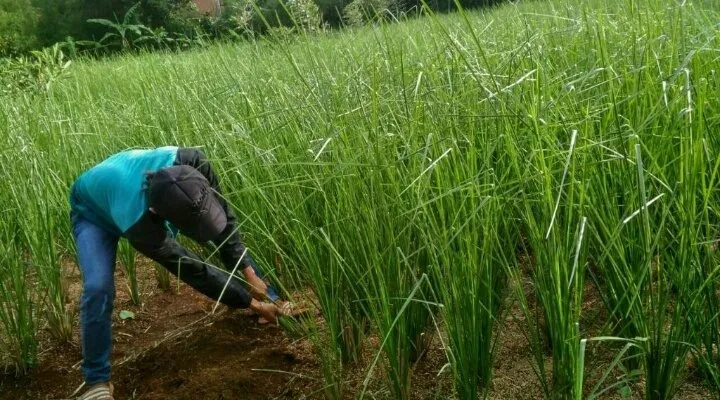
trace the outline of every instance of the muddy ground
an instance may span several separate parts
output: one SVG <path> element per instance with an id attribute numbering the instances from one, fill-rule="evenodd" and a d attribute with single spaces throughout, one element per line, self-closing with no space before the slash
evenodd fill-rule
<path id="1" fill-rule="evenodd" d="M 280 328 L 259 325 L 256 318 L 247 316 L 242 312 L 221 307 L 212 315 L 213 302 L 183 285 L 164 291 L 157 289 L 151 266 L 146 262 L 140 265 L 139 277 L 142 305 L 134 306 L 130 300 L 121 267 L 116 274 L 117 290 L 114 317 L 113 380 L 116 390 L 116 399 L 198 399 L 313 399 L 322 397 L 322 376 L 318 359 L 314 356 L 312 345 L 308 339 L 287 337 Z M 12 371 L 0 372 L 0 399 L 69 399 L 83 381 L 80 369 L 81 354 L 77 320 L 73 340 L 69 343 L 57 343 L 47 337 L 43 337 L 40 366 L 23 377 L 16 377 Z M 511 304 L 503 320 L 502 334 L 495 363 L 491 399 L 540 399 L 542 394 L 539 382 L 533 371 L 531 353 L 521 327 L 523 315 Z M 412 398 L 417 399 L 445 399 L 452 395 L 451 378 L 439 335 L 429 332 L 434 336 L 427 354 L 414 368 Z M 713 394 L 701 384 L 700 378 L 691 376 L 678 395 L 679 400 L 711 399 Z M 364 368 L 349 368 L 346 374 L 346 399 L 355 398 L 365 376 Z M 608 356 L 589 348 L 587 358 L 598 361 L 587 369 L 591 380 L 601 375 Z M 587 298 L 586 324 L 603 319 L 597 314 L 603 309 L 590 289 Z M 72 308 L 76 311 L 80 288 L 80 278 L 76 268 L 68 268 Z M 371 383 L 368 398 L 391 399 L 391 395 L 379 376 Z M 632 386 L 633 392 L 629 398 L 642 398 L 641 383 Z M 134 319 L 121 320 L 118 313 L 122 310 L 133 311 Z M 375 356 L 371 337 L 366 353 L 368 360 Z M 623 398 L 616 389 L 602 398 Z M 548 356 L 545 365 L 550 368 L 551 364 Z"/>

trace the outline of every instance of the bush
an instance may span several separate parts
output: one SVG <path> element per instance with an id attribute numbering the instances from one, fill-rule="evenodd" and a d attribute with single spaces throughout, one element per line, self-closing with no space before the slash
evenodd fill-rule
<path id="1" fill-rule="evenodd" d="M 343 12 L 345 20 L 351 25 L 362 25 L 381 17 L 388 12 L 393 13 L 393 0 L 354 0 L 344 8 Z"/>
<path id="2" fill-rule="evenodd" d="M 90 19 L 105 20 L 115 23 L 142 25 L 151 28 L 153 40 L 163 36 L 172 37 L 183 36 L 192 37 L 199 28 L 201 18 L 198 14 L 193 0 L 25 0 L 35 8 L 40 20 L 36 32 L 39 46 L 46 46 L 63 41 L 70 37 L 84 41 L 99 41 L 109 33 L 115 33 L 115 29 L 108 25 L 88 23 Z M 124 17 L 131 8 L 136 8 L 127 22 Z"/>
<path id="3" fill-rule="evenodd" d="M 181 36 L 192 37 L 200 26 L 200 17 L 197 11 L 193 0 L 80 0 L 87 4 L 84 10 L 84 21 L 91 19 L 105 19 L 113 22 L 146 27 L 155 32 L 163 31 L 170 37 Z M 96 24 L 91 26 L 86 24 L 86 28 L 82 38 L 97 40 L 113 30 Z"/>
<path id="4" fill-rule="evenodd" d="M 323 23 L 319 8 L 313 0 L 288 0 L 287 7 L 295 27 L 306 32 L 314 32 L 320 30 L 323 24 Z"/>
<path id="5" fill-rule="evenodd" d="M 238 33 L 253 32 L 262 26 L 261 22 L 256 20 L 256 13 L 252 0 L 225 0 L 223 3 L 223 12 L 218 16 L 205 16 L 199 20 L 200 29 L 213 37 L 217 38 L 225 36 L 229 34 L 233 35 Z"/>
<path id="6" fill-rule="evenodd" d="M 65 73 L 71 62 L 67 60 L 64 53 L 58 44 L 40 51 L 34 51 L 28 56 L 21 56 L 14 58 L 8 58 L 0 59 L 0 95 L 6 95 L 16 93 L 23 91 L 28 92 L 45 92 L 49 90 L 54 82 L 61 77 Z"/>
<path id="7" fill-rule="evenodd" d="M 184 48 L 206 43 L 206 39 L 272 34 L 275 39 L 292 32 L 314 32 L 326 26 L 359 25 L 381 18 L 401 17 L 405 13 L 420 9 L 421 0 L 222 0 L 222 12 L 217 15 L 200 15 L 194 0 L 0 0 L 0 57 L 28 54 L 32 50 L 63 42 L 76 49 L 89 48 L 97 54 L 137 48 Z M 432 10 L 446 11 L 454 8 L 454 0 L 426 0 Z M 466 8 L 495 4 L 503 0 L 462 0 L 461 4 Z M 290 30 L 274 29 L 291 26 Z M 74 56 L 74 49 L 67 54 Z"/>
<path id="8" fill-rule="evenodd" d="M 201 17 L 198 13 L 194 0 L 145 0 L 140 2 L 136 21 L 151 28 L 162 28 L 172 35 L 183 35 L 191 37 L 200 26 Z"/>
<path id="9" fill-rule="evenodd" d="M 19 54 L 34 48 L 37 44 L 36 30 L 39 19 L 39 15 L 32 6 L 30 0 L 0 0 L 0 57 Z"/>
<path id="10" fill-rule="evenodd" d="M 83 3 L 79 0 L 30 0 L 36 11 L 39 16 L 39 21 L 36 32 L 38 40 L 38 46 L 42 47 L 49 46 L 64 40 L 69 36 L 79 38 L 84 37 L 86 26 L 86 19 L 83 10 Z"/>
<path id="11" fill-rule="evenodd" d="M 325 22 L 331 26 L 338 26 L 342 25 L 343 21 L 343 11 L 347 5 L 351 3 L 352 0 L 317 0 L 317 4 L 322 14 L 322 17 Z"/>
<path id="12" fill-rule="evenodd" d="M 251 36 L 263 34 L 270 34 L 275 40 L 297 30 L 310 32 L 319 30 L 322 26 L 322 18 L 320 10 L 313 0 L 260 0 L 256 1 L 250 0 L 224 0 L 223 5 L 223 12 L 219 17 L 204 16 L 202 28 L 214 37 L 221 37 L 229 35 L 244 34 Z M 281 29 L 290 27 L 294 29 Z"/>

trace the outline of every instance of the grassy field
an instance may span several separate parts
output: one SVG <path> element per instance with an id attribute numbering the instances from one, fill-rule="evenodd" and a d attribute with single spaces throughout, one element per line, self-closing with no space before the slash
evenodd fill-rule
<path id="1" fill-rule="evenodd" d="M 616 0 L 586 2 L 553 0 L 511 4 L 483 11 L 420 18 L 406 22 L 240 45 L 220 45 L 187 53 L 125 56 L 103 61 L 78 61 L 47 92 L 0 98 L 0 247 L 0 358 L 21 372 L 37 363 L 39 330 L 66 341 L 74 324 L 59 267 L 61 257 L 74 254 L 68 214 L 68 188 L 79 173 L 114 152 L 131 147 L 201 146 L 216 164 L 229 199 L 238 211 L 248 246 L 264 266 L 283 266 L 278 278 L 286 290 L 309 289 L 322 312 L 323 323 L 308 322 L 303 329 L 320 357 L 326 398 L 365 395 L 346 392 L 341 371 L 359 363 L 367 376 L 383 371 L 390 398 L 410 398 L 413 364 L 424 352 L 428 335 L 443 338 L 456 398 L 473 399 L 489 390 L 500 330 L 495 328 L 512 303 L 518 307 L 544 397 L 556 399 L 598 398 L 631 384 L 639 385 L 644 399 L 671 399 L 689 375 L 700 376 L 711 393 L 720 392 L 720 268 L 714 245 L 719 228 L 720 134 L 720 4 L 709 1 Z M 581 323 L 585 296 L 594 285 L 606 318 L 592 331 Z M 590 345 L 609 358 L 607 379 L 585 380 Z M 360 357 L 369 335 L 379 339 L 372 359 Z"/>

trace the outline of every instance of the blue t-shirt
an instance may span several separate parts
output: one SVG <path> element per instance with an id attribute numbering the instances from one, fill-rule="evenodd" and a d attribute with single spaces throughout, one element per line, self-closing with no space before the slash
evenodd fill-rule
<path id="1" fill-rule="evenodd" d="M 130 150 L 121 152 L 111 156 L 84 173 L 76 180 L 71 191 L 71 208 L 72 212 L 118 236 L 122 235 L 141 218 L 148 208 L 147 197 L 144 188 L 147 173 L 152 172 L 172 166 L 176 158 L 178 147 L 168 146 L 159 148 L 146 150 Z"/>

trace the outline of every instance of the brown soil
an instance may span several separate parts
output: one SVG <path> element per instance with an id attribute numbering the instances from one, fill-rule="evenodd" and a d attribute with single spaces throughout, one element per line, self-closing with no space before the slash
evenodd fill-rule
<path id="1" fill-rule="evenodd" d="M 309 340 L 288 338 L 279 328 L 259 325 L 256 319 L 221 307 L 212 315 L 213 302 L 183 285 L 164 291 L 157 289 L 150 264 L 144 260 L 139 266 L 142 306 L 132 306 L 121 269 L 116 273 L 117 293 L 114 316 L 113 381 L 116 388 L 116 399 L 193 399 L 321 399 L 322 377 L 320 366 Z M 0 399 L 68 399 L 83 381 L 80 369 L 81 355 L 77 320 L 76 331 L 70 343 L 61 344 L 47 337 L 43 338 L 40 365 L 22 378 L 0 371 Z M 502 321 L 492 387 L 487 396 L 491 399 L 542 399 L 541 383 L 534 371 L 530 348 L 523 333 L 526 328 L 519 308 L 511 302 Z M 443 348 L 443 332 L 427 332 L 433 338 L 426 354 L 413 369 L 411 398 L 416 399 L 445 399 L 452 396 L 452 379 Z M 605 370 L 614 353 L 594 345 L 587 348 L 588 380 L 595 382 Z M 591 332 L 601 327 L 593 325 L 604 319 L 598 293 L 588 284 L 583 332 Z M 368 362 L 349 368 L 344 379 L 346 398 L 355 398 L 362 386 Z M 712 394 L 696 379 L 689 379 L 676 398 L 686 400 L 710 399 Z M 367 398 L 391 399 L 392 395 L 382 381 L 382 365 L 378 366 Z M 67 267 L 71 296 L 70 307 L 76 311 L 80 288 L 80 278 L 75 266 Z M 376 336 L 365 340 L 363 358 L 374 359 L 379 341 Z M 135 319 L 122 320 L 117 316 L 122 309 L 135 312 Z M 632 386 L 632 399 L 642 399 L 642 384 Z M 603 398 L 621 399 L 616 389 Z M 545 359 L 546 369 L 551 370 L 550 354 Z"/>
<path id="2" fill-rule="evenodd" d="M 209 314 L 215 303 L 186 286 L 172 287 L 169 292 L 156 289 L 151 267 L 146 264 L 141 267 L 140 281 L 142 306 L 133 306 L 124 283 L 125 278 L 119 267 L 116 275 L 117 295 L 113 320 L 113 377 L 116 399 L 237 399 L 298 398 L 310 382 L 295 375 L 317 368 L 310 351 L 287 338 L 279 328 L 259 325 L 256 318 L 246 316 L 240 311 L 231 311 L 221 306 L 214 315 Z M 48 338 L 43 338 L 42 351 L 39 367 L 19 379 L 12 372 L 0 376 L 0 399 L 68 399 L 84 381 L 79 367 L 82 356 L 79 344 L 78 321 L 71 343 L 59 344 Z M 71 306 L 76 309 L 80 290 L 80 276 L 75 272 L 70 275 L 73 302 Z M 135 313 L 134 319 L 121 320 L 118 315 L 121 310 L 129 310 Z"/>

